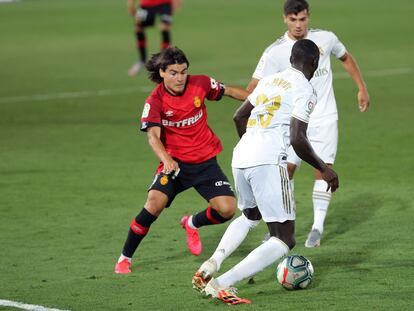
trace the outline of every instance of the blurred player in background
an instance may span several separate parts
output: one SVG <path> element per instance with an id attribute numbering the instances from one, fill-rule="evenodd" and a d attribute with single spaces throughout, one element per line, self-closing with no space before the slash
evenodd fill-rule
<path id="1" fill-rule="evenodd" d="M 315 88 L 318 98 L 318 104 L 310 118 L 308 130 L 308 136 L 313 148 L 323 161 L 332 166 L 336 157 L 338 138 L 338 116 L 332 81 L 332 72 L 330 60 L 331 53 L 342 62 L 343 66 L 357 85 L 358 89 L 357 98 L 360 112 L 366 112 L 369 106 L 369 94 L 356 61 L 339 40 L 334 33 L 328 31 L 308 28 L 309 16 L 309 6 L 306 0 L 287 0 L 284 5 L 284 21 L 287 26 L 287 30 L 284 35 L 277 40 L 266 49 L 261 57 L 247 89 L 250 93 L 255 88 L 259 80 L 270 74 L 282 71 L 290 66 L 289 59 L 293 45 L 298 39 L 306 38 L 315 42 L 320 50 L 320 57 L 319 66 L 310 82 Z M 314 221 L 305 243 L 305 247 L 315 247 L 319 246 L 324 227 L 324 223 L 331 197 L 331 192 L 327 191 L 327 184 L 322 178 L 320 170 L 315 170 L 315 180 L 312 194 L 314 214 Z M 290 147 L 288 158 L 288 165 L 289 177 L 294 188 L 293 180 L 294 172 L 300 166 L 301 160 Z"/>
<path id="2" fill-rule="evenodd" d="M 147 42 L 145 32 L 146 27 L 150 27 L 154 25 L 156 16 L 159 15 L 160 20 L 161 42 L 160 49 L 165 49 L 169 47 L 171 42 L 171 29 L 173 12 L 181 6 L 181 0 L 127 0 L 128 11 L 133 16 L 135 23 L 136 46 L 138 51 L 138 61 L 132 65 L 128 72 L 129 76 L 134 76 L 143 68 L 147 58 Z"/>
<path id="3" fill-rule="evenodd" d="M 147 234 L 151 225 L 166 207 L 170 206 L 176 195 L 192 187 L 209 203 L 208 208 L 192 216 L 184 216 L 181 221 L 181 225 L 186 232 L 188 248 L 193 255 L 199 255 L 202 250 L 202 246 L 197 229 L 203 226 L 224 223 L 232 218 L 236 209 L 236 202 L 232 188 L 227 178 L 217 163 L 216 157 L 222 150 L 221 142 L 208 125 L 205 100 L 219 101 L 225 95 L 241 101 L 246 99 L 248 92 L 244 89 L 226 86 L 205 75 L 188 75 L 189 63 L 184 53 L 176 47 L 170 47 L 153 56 L 146 64 L 150 79 L 158 84 L 146 100 L 141 119 L 141 130 L 147 133 L 148 141 L 153 151 L 160 161 L 153 181 L 149 188 L 146 203 L 138 215 L 132 220 L 127 238 L 121 255 L 115 267 L 115 272 L 122 274 L 130 273 L 131 259 L 141 241 Z"/>
<path id="4" fill-rule="evenodd" d="M 264 269 L 286 254 L 295 246 L 295 208 L 287 171 L 287 154 L 290 143 L 301 158 L 321 172 L 321 176 L 327 183 L 327 187 L 335 191 L 339 185 L 338 177 L 335 172 L 316 155 L 306 136 L 309 118 L 316 104 L 316 93 L 309 82 L 318 66 L 319 50 L 315 43 L 310 40 L 304 39 L 296 41 L 292 48 L 291 67 L 262 79 L 253 92 L 236 112 L 235 117 L 236 126 L 241 139 L 234 149 L 232 163 L 232 167 L 238 199 L 238 206 L 243 214 L 231 222 L 212 257 L 204 263 L 195 274 L 192 281 L 195 288 L 228 304 L 241 304 L 250 303 L 250 300 L 237 297 L 230 287 L 236 283 L 255 274 Z M 244 259 L 231 269 L 217 278 L 212 278 L 213 273 L 219 270 L 222 263 L 241 243 L 246 237 L 249 231 L 257 226 L 261 218 L 266 222 L 271 237 L 248 254 Z"/>

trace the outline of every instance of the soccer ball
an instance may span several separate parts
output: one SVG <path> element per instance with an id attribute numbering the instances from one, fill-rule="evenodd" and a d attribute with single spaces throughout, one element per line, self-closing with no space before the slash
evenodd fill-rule
<path id="1" fill-rule="evenodd" d="M 292 290 L 295 289 L 303 289 L 307 287 L 311 284 L 313 277 L 314 271 L 313 267 L 311 263 L 308 259 L 303 256 L 297 255 L 292 255 L 287 257 L 281 262 L 279 264 L 276 271 L 277 280 L 284 288 Z"/>

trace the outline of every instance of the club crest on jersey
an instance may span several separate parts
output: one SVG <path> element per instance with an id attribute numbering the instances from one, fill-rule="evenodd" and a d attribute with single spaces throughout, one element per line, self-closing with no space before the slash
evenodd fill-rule
<path id="1" fill-rule="evenodd" d="M 165 175 L 161 177 L 160 180 L 160 184 L 164 186 L 168 183 L 169 179 L 168 181 L 168 176 Z"/>
<path id="2" fill-rule="evenodd" d="M 201 106 L 201 99 L 197 96 L 195 97 L 194 98 L 194 105 L 197 109 L 198 108 Z"/>
<path id="3" fill-rule="evenodd" d="M 310 112 L 312 112 L 315 106 L 315 105 L 316 104 L 311 101 L 309 101 L 308 104 L 308 108 Z"/>

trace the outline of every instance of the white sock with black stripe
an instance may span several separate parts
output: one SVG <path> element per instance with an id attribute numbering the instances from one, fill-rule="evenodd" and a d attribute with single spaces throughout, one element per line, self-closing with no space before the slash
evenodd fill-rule
<path id="1" fill-rule="evenodd" d="M 312 197 L 313 201 L 314 215 L 314 221 L 312 229 L 316 229 L 322 234 L 324 227 L 324 223 L 327 213 L 331 198 L 331 191 L 326 191 L 328 184 L 323 180 L 315 180 Z"/>

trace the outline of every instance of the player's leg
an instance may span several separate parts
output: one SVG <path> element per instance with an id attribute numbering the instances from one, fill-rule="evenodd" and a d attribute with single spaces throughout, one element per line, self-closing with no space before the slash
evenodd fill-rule
<path id="1" fill-rule="evenodd" d="M 271 236 L 269 240 L 263 243 L 248 254 L 249 255 L 230 270 L 219 277 L 212 280 L 212 286 L 206 286 L 206 294 L 213 287 L 221 289 L 225 289 L 244 279 L 252 276 L 267 267 L 286 254 L 295 245 L 294 238 L 294 227 L 295 211 L 293 207 L 293 201 L 288 180 L 288 175 L 286 165 L 262 165 L 254 169 L 249 176 L 251 182 L 254 195 L 263 219 L 268 225 Z M 266 183 L 262 182 L 266 179 Z"/>
<path id="2" fill-rule="evenodd" d="M 236 201 L 235 196 L 228 179 L 219 166 L 215 158 L 213 158 L 203 163 L 195 165 L 188 169 L 192 174 L 187 175 L 192 177 L 192 182 L 196 190 L 209 202 L 209 206 L 204 210 L 196 214 L 189 216 L 184 216 L 181 221 L 182 228 L 186 229 L 188 246 L 192 254 L 197 256 L 201 253 L 202 249 L 198 234 L 198 228 L 205 226 L 224 223 L 232 218 L 236 209 Z"/>
<path id="3" fill-rule="evenodd" d="M 291 191 L 293 195 L 294 193 L 294 175 L 297 169 L 299 169 L 302 161 L 297 155 L 294 150 L 292 146 L 290 146 L 288 150 L 288 154 L 287 161 L 288 161 L 287 165 L 289 180 Z M 263 238 L 263 242 L 267 241 L 270 237 L 270 233 L 266 233 Z M 295 201 L 294 204 L 296 204 Z"/>
<path id="4" fill-rule="evenodd" d="M 261 218 L 260 212 L 256 205 L 252 190 L 244 174 L 246 170 L 242 169 L 233 168 L 233 174 L 238 195 L 237 203 L 239 208 L 243 211 L 243 214 L 232 221 L 227 228 L 220 241 L 215 251 L 211 257 L 201 265 L 194 275 L 192 282 L 194 288 L 200 291 L 202 291 L 215 272 L 219 271 L 222 262 L 233 253 L 236 248 L 244 241 L 249 231 L 257 226 Z"/>
<path id="5" fill-rule="evenodd" d="M 152 223 L 156 220 L 168 202 L 168 196 L 157 190 L 152 190 L 148 192 L 147 200 L 144 207 L 136 217 L 131 222 L 127 238 L 124 244 L 122 252 L 115 267 L 115 272 L 122 274 L 130 273 L 131 259 L 142 240 L 144 239 L 148 232 Z"/>
<path id="6" fill-rule="evenodd" d="M 166 207 L 170 206 L 175 197 L 175 195 L 181 191 L 179 184 L 178 186 L 176 180 L 171 180 L 169 176 L 162 173 L 157 173 L 148 191 L 147 199 L 143 209 L 140 212 L 131 222 L 127 238 L 124 244 L 122 252 L 115 267 L 115 272 L 123 274 L 130 272 L 131 259 L 139 245 L 148 233 L 149 229 L 152 224 Z"/>
<path id="7" fill-rule="evenodd" d="M 145 63 L 147 59 L 147 43 L 145 31 L 146 27 L 154 25 L 154 19 L 155 17 L 153 13 L 150 8 L 141 7 L 137 9 L 135 24 L 135 38 L 136 46 L 138 54 L 138 61 L 132 65 L 128 72 L 129 76 L 134 76 L 143 68 Z"/>
<path id="8" fill-rule="evenodd" d="M 320 241 L 324 230 L 324 224 L 332 196 L 331 191 L 327 191 L 327 183 L 322 178 L 321 173 L 317 170 L 315 170 L 315 178 L 312 196 L 314 215 L 313 224 L 311 230 L 308 235 L 305 245 L 307 247 L 316 247 L 320 245 Z M 323 126 L 309 129 L 308 132 L 309 138 L 315 151 L 321 158 L 321 159 L 331 167 L 334 162 L 336 154 L 338 138 L 338 130 L 337 121 L 334 121 Z"/>
<path id="9" fill-rule="evenodd" d="M 160 45 L 161 50 L 169 47 L 171 43 L 171 27 L 173 19 L 172 16 L 172 8 L 171 4 L 165 4 L 160 6 L 159 11 L 160 17 L 160 21 L 161 43 L 161 47 Z"/>

